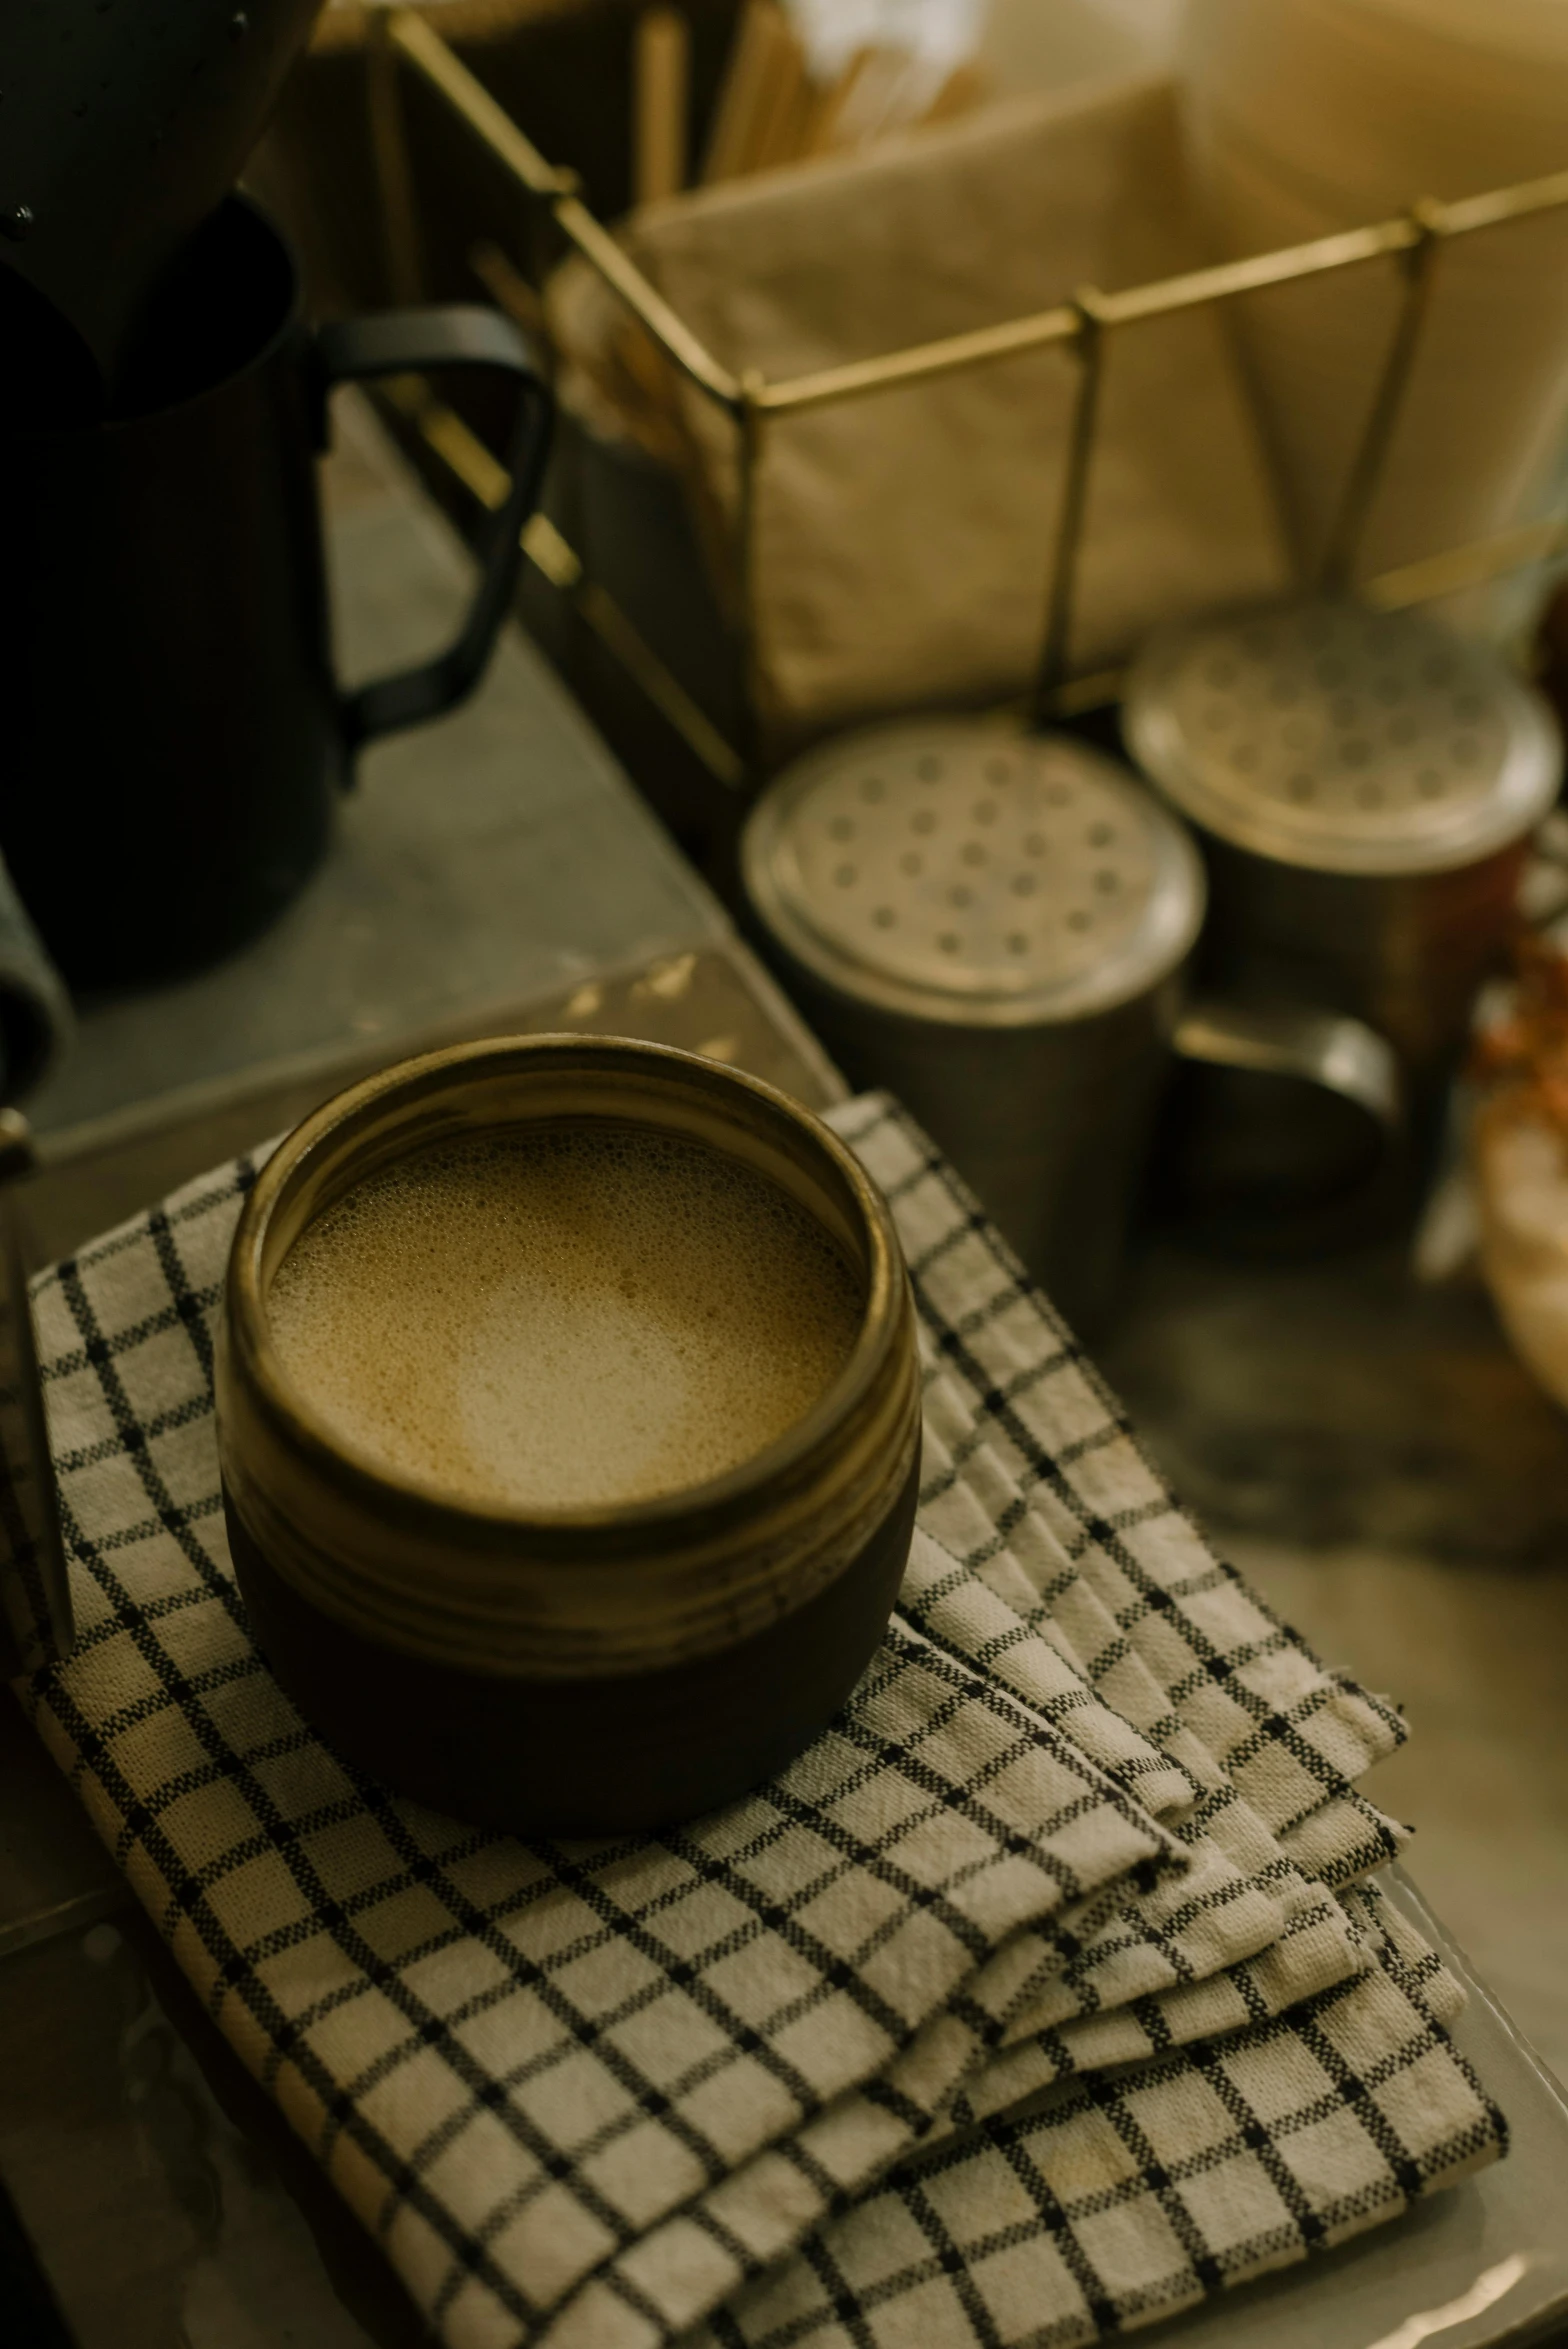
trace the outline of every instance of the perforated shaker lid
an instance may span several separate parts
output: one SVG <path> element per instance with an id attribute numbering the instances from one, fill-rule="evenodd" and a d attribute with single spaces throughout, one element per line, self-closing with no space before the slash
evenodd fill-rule
<path id="1" fill-rule="evenodd" d="M 1348 601 L 1324 598 L 1162 629 L 1151 638 L 1127 680 L 1124 721 L 1128 744 L 1138 764 L 1194 822 L 1236 845 L 1294 865 L 1338 872 L 1380 874 L 1445 870 L 1482 859 L 1524 835 L 1546 812 L 1560 787 L 1563 751 L 1551 713 L 1488 646 L 1459 638 L 1419 612 L 1376 612 Z"/>
<path id="2" fill-rule="evenodd" d="M 784 947 L 820 979 L 858 1002 L 954 1024 L 1017 1025 L 1077 1019 L 1147 992 L 1182 960 L 1196 940 L 1205 904 L 1201 865 L 1183 829 L 1132 776 L 1068 737 L 1022 736 L 973 721 L 945 720 L 881 727 L 841 738 L 803 757 L 772 784 L 751 814 L 742 845 L 744 881 L 755 908 Z"/>

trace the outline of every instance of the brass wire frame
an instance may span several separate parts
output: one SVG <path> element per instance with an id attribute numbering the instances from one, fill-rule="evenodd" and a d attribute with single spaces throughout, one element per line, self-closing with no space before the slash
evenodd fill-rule
<path id="1" fill-rule="evenodd" d="M 1320 568 L 1320 585 L 1347 588 L 1400 418 L 1443 245 L 1568 205 L 1568 170 L 1446 204 L 1427 197 L 1386 221 L 1111 294 L 1087 286 L 1051 308 L 969 332 L 778 381 L 730 372 L 704 345 L 584 204 L 575 173 L 552 166 L 428 22 L 408 6 L 376 11 L 366 57 L 372 140 L 391 280 L 400 298 L 411 298 L 419 279 L 417 208 L 397 82 L 400 64 L 434 90 L 516 185 L 547 210 L 561 236 L 601 275 L 683 377 L 735 425 L 739 484 L 734 552 L 740 650 L 756 711 L 756 488 L 770 424 L 776 419 L 928 381 L 1030 351 L 1061 347 L 1077 368 L 1061 504 L 1050 561 L 1042 649 L 1027 713 L 1036 725 L 1114 700 L 1119 680 L 1112 670 L 1074 678 L 1070 666 L 1073 609 L 1106 348 L 1111 335 L 1145 321 L 1387 259 L 1401 270 L 1402 298 Z M 548 520 L 536 515 L 524 531 L 524 550 L 610 649 L 719 782 L 740 789 L 757 773 L 754 746 L 732 746 L 698 708 Z M 1568 514 L 1445 551 L 1358 584 L 1358 594 L 1387 609 L 1431 600 L 1568 552 Z M 497 507 L 506 493 L 502 469 L 455 415 L 416 382 L 407 382 L 400 398 L 428 445 L 482 502 Z"/>

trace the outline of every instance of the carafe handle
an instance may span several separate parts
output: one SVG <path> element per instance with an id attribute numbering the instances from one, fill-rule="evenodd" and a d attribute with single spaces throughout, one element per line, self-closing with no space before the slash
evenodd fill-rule
<path id="1" fill-rule="evenodd" d="M 521 532 L 536 503 L 550 442 L 553 398 L 519 330 L 498 312 L 475 304 L 396 310 L 324 326 L 315 335 L 324 397 L 338 383 L 452 367 L 495 369 L 515 380 L 517 401 L 505 462 L 511 485 L 486 525 L 479 546 L 480 582 L 458 635 L 439 655 L 416 667 L 372 682 L 340 696 L 340 722 L 349 753 L 377 736 L 432 719 L 461 701 L 477 684 L 515 590 L 521 558 Z"/>

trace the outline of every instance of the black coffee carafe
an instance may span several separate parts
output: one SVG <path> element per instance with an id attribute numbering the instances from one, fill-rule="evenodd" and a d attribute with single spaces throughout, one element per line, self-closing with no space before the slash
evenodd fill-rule
<path id="1" fill-rule="evenodd" d="M 461 306 L 397 312 L 311 331 L 303 320 L 297 266 L 283 237 L 251 201 L 230 196 L 189 243 L 144 314 L 114 416 L 58 430 L 13 424 L 0 433 L 0 847 L 48 948 L 73 988 L 144 983 L 202 965 L 261 929 L 293 896 L 324 852 L 335 800 L 362 742 L 448 709 L 476 683 L 516 584 L 522 526 L 536 496 L 548 439 L 550 399 L 519 332 L 495 311 Z M 488 520 L 478 589 L 458 638 L 435 661 L 345 696 L 332 677 L 316 468 L 332 385 L 353 379 L 446 366 L 493 368 L 516 388 L 508 499 Z"/>

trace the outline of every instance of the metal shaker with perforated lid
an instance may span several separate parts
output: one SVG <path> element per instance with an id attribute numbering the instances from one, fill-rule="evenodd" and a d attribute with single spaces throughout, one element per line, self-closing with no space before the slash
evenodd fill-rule
<path id="1" fill-rule="evenodd" d="M 1376 1042 L 1344 1021 L 1234 1022 L 1215 1005 L 1183 1016 L 1184 974 L 1204 917 L 1202 867 L 1185 829 L 1125 770 L 1066 736 L 1024 736 L 965 720 L 880 727 L 815 749 L 777 779 L 754 808 L 742 842 L 742 878 L 766 953 L 851 1079 L 893 1089 L 944 1149 L 1070 1319 L 1083 1328 L 1102 1318 L 1112 1296 L 1131 1204 L 1173 1048 L 1247 1067 L 1277 1069 L 1355 1095 L 1372 1117 L 1387 1112 L 1387 1075 Z"/>
<path id="2" fill-rule="evenodd" d="M 1563 746 L 1548 707 L 1484 644 L 1460 639 L 1420 613 L 1376 611 L 1345 599 L 1325 597 L 1159 631 L 1136 662 L 1126 693 L 1124 731 L 1138 766 L 1202 833 L 1212 888 L 1204 966 L 1217 983 L 1269 1001 L 1314 1001 L 1364 1018 L 1392 1041 L 1417 1094 L 1439 1081 L 1463 1040 L 1475 990 L 1507 942 L 1529 837 L 1558 795 Z"/>

